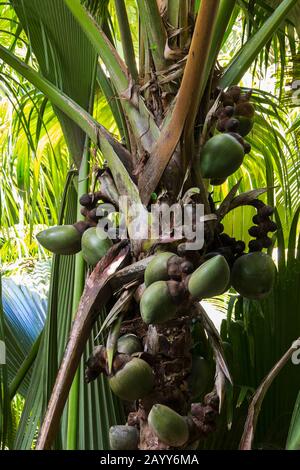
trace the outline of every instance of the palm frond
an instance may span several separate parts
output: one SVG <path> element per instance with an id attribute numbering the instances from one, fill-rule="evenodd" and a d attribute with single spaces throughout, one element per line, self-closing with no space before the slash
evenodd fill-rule
<path id="1" fill-rule="evenodd" d="M 62 0 L 42 1 L 12 0 L 12 4 L 27 34 L 31 48 L 38 62 L 42 74 L 59 88 L 72 98 L 84 109 L 89 109 L 96 64 L 96 55 L 88 40 L 74 20 L 71 14 Z M 79 165 L 84 145 L 85 136 L 82 130 L 60 111 L 56 109 L 66 139 L 73 159 Z"/>

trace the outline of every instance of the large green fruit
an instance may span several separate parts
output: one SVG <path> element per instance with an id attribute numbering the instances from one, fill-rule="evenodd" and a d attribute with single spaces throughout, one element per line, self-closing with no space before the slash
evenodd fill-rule
<path id="1" fill-rule="evenodd" d="M 174 253 L 168 252 L 163 252 L 156 255 L 146 268 L 144 278 L 146 287 L 147 287 L 157 281 L 164 280 L 168 280 L 168 262 L 171 257 L 175 256 Z"/>
<path id="2" fill-rule="evenodd" d="M 120 353 L 131 355 L 136 352 L 144 351 L 143 350 L 142 344 L 140 340 L 136 335 L 130 333 L 122 336 L 118 339 L 117 346 L 117 351 Z"/>
<path id="3" fill-rule="evenodd" d="M 233 266 L 231 277 L 232 285 L 238 293 L 244 297 L 251 299 L 261 299 L 267 296 L 270 292 L 273 286 L 275 277 L 276 267 L 271 257 L 265 253 L 259 252 L 254 252 L 242 256 L 236 260 Z"/>
<path id="4" fill-rule="evenodd" d="M 87 263 L 92 266 L 96 265 L 101 258 L 105 255 L 112 245 L 112 241 L 108 238 L 106 233 L 102 229 L 98 227 L 92 227 L 87 230 L 83 235 L 81 244 L 82 248 L 82 253 L 83 257 Z"/>
<path id="5" fill-rule="evenodd" d="M 157 281 L 146 288 L 141 298 L 140 305 L 140 311 L 144 322 L 148 324 L 160 324 L 169 321 L 176 317 L 177 309 L 177 305 L 173 301 L 172 297 L 170 293 L 168 285 L 166 281 Z"/>
<path id="6" fill-rule="evenodd" d="M 232 174 L 241 166 L 244 156 L 244 150 L 241 144 L 232 136 L 228 134 L 220 134 L 211 138 L 205 145 L 201 153 L 200 162 L 201 173 L 204 178 L 220 179 L 225 178 Z"/>
<path id="7" fill-rule="evenodd" d="M 110 446 L 111 450 L 134 450 L 138 449 L 139 438 L 139 434 L 136 428 L 132 426 L 124 425 L 115 425 L 110 428 L 109 433 L 109 438 Z"/>
<path id="8" fill-rule="evenodd" d="M 154 375 L 151 366 L 140 358 L 132 358 L 125 366 L 109 379 L 109 383 L 112 390 L 120 399 L 127 401 L 133 401 L 142 398 L 150 393 L 154 386 Z"/>
<path id="9" fill-rule="evenodd" d="M 225 258 L 221 255 L 217 255 L 202 264 L 191 276 L 188 283 L 188 289 L 191 295 L 199 300 L 216 296 L 222 294 L 226 289 L 230 280 L 230 268 Z"/>
<path id="10" fill-rule="evenodd" d="M 184 417 L 183 417 L 173 410 L 167 406 L 161 404 L 153 405 L 148 417 L 148 422 L 151 428 L 153 429 L 159 440 L 168 445 L 174 447 L 179 447 L 184 445 L 188 440 L 189 436 L 189 432 L 187 423 Z"/>
<path id="11" fill-rule="evenodd" d="M 77 228 L 72 225 L 61 225 L 52 227 L 38 233 L 36 237 L 39 243 L 45 248 L 55 254 L 65 255 L 69 255 L 74 254 L 79 252 L 81 248 L 81 242 L 82 234 Z"/>

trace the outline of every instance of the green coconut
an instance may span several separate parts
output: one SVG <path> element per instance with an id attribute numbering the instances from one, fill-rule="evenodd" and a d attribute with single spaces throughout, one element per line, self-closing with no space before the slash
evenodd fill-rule
<path id="1" fill-rule="evenodd" d="M 120 399 L 127 401 L 134 401 L 143 398 L 151 392 L 154 386 L 154 374 L 150 365 L 140 358 L 132 358 L 128 363 L 113 376 L 109 378 L 109 383 L 112 390 Z"/>
<path id="2" fill-rule="evenodd" d="M 188 425 L 185 418 L 180 415 L 176 412 L 167 406 L 160 404 L 154 404 L 149 414 L 148 418 L 148 422 L 150 426 L 153 430 L 159 439 L 159 440 L 168 445 L 174 447 L 179 447 L 184 445 L 188 441 L 189 435 Z"/>
<path id="3" fill-rule="evenodd" d="M 270 256 L 262 252 L 254 252 L 242 256 L 236 260 L 233 266 L 231 276 L 231 281 L 232 285 L 238 293 L 244 297 L 251 299 L 262 299 L 268 296 L 272 289 L 274 283 L 276 270 L 275 264 Z"/>
<path id="4" fill-rule="evenodd" d="M 223 293 L 228 286 L 230 279 L 230 268 L 225 258 L 221 255 L 217 255 L 202 264 L 191 276 L 188 283 L 188 290 L 192 296 L 200 300 L 206 298 L 210 298 Z"/>
<path id="5" fill-rule="evenodd" d="M 96 265 L 101 258 L 106 254 L 113 244 L 111 240 L 108 237 L 105 231 L 99 227 L 92 227 L 85 231 L 83 235 L 81 244 L 82 248 L 82 255 L 87 264 L 92 266 Z"/>
<path id="6" fill-rule="evenodd" d="M 163 252 L 156 255 L 146 268 L 144 278 L 145 283 L 146 287 L 147 287 L 157 281 L 164 280 L 168 280 L 168 262 L 171 257 L 175 256 L 174 253 L 168 252 Z"/>
<path id="7" fill-rule="evenodd" d="M 110 427 L 109 434 L 109 441 L 111 450 L 137 450 L 139 441 L 139 432 L 135 427 L 126 425 L 117 425 Z"/>
<path id="8" fill-rule="evenodd" d="M 45 248 L 51 252 L 58 255 L 70 255 L 75 254 L 79 252 L 81 248 L 81 243 L 82 233 L 73 225 L 60 225 L 58 226 L 51 227 L 38 233 L 36 237 L 39 243 Z"/>
<path id="9" fill-rule="evenodd" d="M 242 164 L 244 157 L 244 148 L 233 136 L 226 134 L 219 134 L 213 137 L 204 145 L 200 158 L 200 167 L 203 178 L 222 179 L 226 178 L 235 172 Z"/>
<path id="10" fill-rule="evenodd" d="M 170 293 L 168 285 L 166 281 L 157 281 L 147 287 L 143 294 L 141 298 L 140 305 L 140 310 L 143 321 L 148 324 L 160 324 L 169 321 L 176 317 L 177 311 L 177 306 L 174 302 Z"/>

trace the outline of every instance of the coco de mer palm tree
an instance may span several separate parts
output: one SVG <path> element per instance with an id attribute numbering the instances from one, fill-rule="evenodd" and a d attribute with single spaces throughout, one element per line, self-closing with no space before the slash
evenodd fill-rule
<path id="1" fill-rule="evenodd" d="M 221 220 L 229 208 L 220 217 L 202 179 L 209 179 L 213 186 L 223 182 L 240 167 L 251 148 L 244 139 L 253 127 L 254 108 L 250 93 L 243 94 L 239 87 L 235 86 L 223 93 L 211 84 L 206 112 L 201 118 L 197 109 L 192 137 L 194 159 L 183 163 L 184 142 L 176 148 L 177 165 L 169 162 L 160 182 L 154 183 L 149 201 L 140 184 L 139 194 L 149 211 L 153 205 L 172 204 L 177 198 L 183 211 L 187 194 L 195 194 L 189 198 L 195 204 L 205 204 L 205 214 L 212 216 L 205 225 L 204 245 L 198 250 L 186 248 L 186 243 L 194 241 L 184 236 L 179 240 L 174 237 L 174 226 L 169 228 L 169 234 L 153 239 L 136 239 L 134 232 L 126 241 L 105 239 L 104 231 L 96 225 L 103 220 L 107 201 L 114 206 L 116 202 L 109 197 L 102 182 L 103 174 L 113 176 L 108 164 L 98 175 L 99 188 L 96 192 L 83 195 L 80 200 L 86 226 L 83 222 L 82 253 L 85 260 L 97 270 L 113 253 L 118 257 L 121 249 L 126 250 L 125 273 L 135 270 L 135 265 L 141 263 L 142 269 L 123 285 L 120 296 L 111 307 L 106 325 L 109 330 L 106 345 L 97 346 L 87 363 L 86 381 L 95 380 L 101 374 L 105 374 L 114 393 L 123 401 L 128 414 L 127 425 L 113 426 L 110 431 L 110 445 L 114 450 L 189 448 L 214 431 L 223 391 L 218 382 L 222 374 L 224 383 L 230 380 L 220 341 L 216 347 L 216 355 L 221 363 L 212 392 L 204 396 L 202 402 L 193 402 L 193 391 L 190 386 L 193 363 L 192 323 L 197 320 L 205 331 L 204 314 L 198 301 L 224 293 L 232 284 L 245 295 L 252 298 L 260 298 L 269 294 L 273 284 L 275 266 L 271 258 L 261 251 L 271 243 L 268 232 L 277 230 L 272 222 L 255 232 L 256 243 L 250 243 L 250 254 L 246 254 L 245 243 L 225 235 Z M 70 241 L 62 234 L 67 227 L 52 227 L 37 236 L 41 243 L 55 253 L 67 252 Z M 138 185 L 150 159 L 131 154 L 127 157 L 131 165 L 130 178 Z M 274 211 L 257 199 L 257 193 L 241 199 L 240 204 L 250 204 L 258 208 L 259 223 L 270 217 Z M 207 126 L 198 148 L 194 141 L 197 126 Z M 161 90 L 156 97 L 161 113 L 167 113 L 170 106 L 160 99 Z M 64 246 L 57 249 L 54 240 L 55 234 Z M 166 174 L 172 178 L 166 189 Z M 155 121 L 159 122 L 159 117 L 154 115 Z M 150 108 L 150 102 L 145 100 L 146 105 Z M 234 201 L 234 192 L 230 202 Z M 205 380 L 205 373 L 200 380 Z"/>

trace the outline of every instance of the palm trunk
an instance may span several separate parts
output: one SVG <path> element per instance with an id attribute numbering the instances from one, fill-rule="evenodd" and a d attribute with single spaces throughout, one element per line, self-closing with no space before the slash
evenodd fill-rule
<path id="1" fill-rule="evenodd" d="M 156 385 L 152 393 L 144 399 L 140 400 L 136 410 L 129 413 L 127 421 L 128 425 L 136 426 L 139 430 L 139 450 L 165 450 L 173 448 L 160 440 L 149 424 L 148 417 L 152 407 L 158 403 L 165 405 L 176 411 L 183 416 L 190 414 L 190 430 L 189 441 L 184 445 L 186 449 L 206 437 L 215 429 L 215 419 L 218 413 L 218 398 L 214 392 L 211 396 L 207 396 L 203 405 L 193 406 L 188 381 L 191 374 L 192 363 L 191 344 L 192 344 L 190 315 L 162 326 L 149 325 L 144 336 L 145 349 L 153 358 L 153 369 L 155 373 Z"/>

